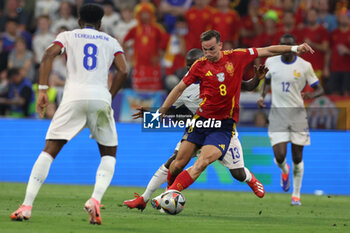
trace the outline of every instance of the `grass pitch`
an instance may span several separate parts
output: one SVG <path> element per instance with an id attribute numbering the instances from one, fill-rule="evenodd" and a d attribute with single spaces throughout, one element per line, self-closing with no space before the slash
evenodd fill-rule
<path id="1" fill-rule="evenodd" d="M 302 206 L 294 207 L 290 206 L 290 194 L 283 194 L 267 193 L 263 199 L 257 198 L 253 193 L 239 192 L 229 192 L 198 190 L 183 190 L 186 200 L 185 209 L 178 215 L 174 216 L 163 214 L 153 209 L 149 203 L 144 212 L 128 209 L 122 205 L 123 200 L 133 198 L 133 192 L 142 193 L 143 189 L 139 188 L 111 187 L 107 190 L 103 200 L 105 207 L 101 210 L 102 220 L 102 225 L 89 225 L 88 216 L 83 209 L 85 201 L 90 197 L 93 186 L 43 185 L 35 202 L 31 219 L 27 221 L 20 222 L 10 221 L 9 215 L 14 211 L 23 200 L 26 185 L 17 183 L 0 183 L 0 233 L 32 232 L 39 233 L 54 233 L 117 232 L 125 233 L 132 232 L 161 232 L 168 233 L 190 232 L 212 233 L 233 232 L 241 233 L 248 232 L 259 233 L 263 232 L 294 233 L 350 232 L 350 196 L 326 196 L 302 195 Z M 156 194 L 162 193 L 161 189 Z"/>

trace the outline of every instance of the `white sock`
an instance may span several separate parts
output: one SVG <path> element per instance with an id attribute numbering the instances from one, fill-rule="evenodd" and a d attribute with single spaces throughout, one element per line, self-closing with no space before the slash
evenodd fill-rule
<path id="1" fill-rule="evenodd" d="M 284 161 L 280 164 L 278 163 L 276 159 L 274 159 L 275 164 L 279 167 L 280 167 L 283 173 L 286 174 L 289 172 L 288 165 L 287 167 L 286 159 L 284 159 Z"/>
<path id="2" fill-rule="evenodd" d="M 246 179 L 242 182 L 250 182 L 252 178 L 252 176 L 249 170 L 249 168 L 248 170 L 245 166 L 244 168 L 246 175 Z"/>
<path id="3" fill-rule="evenodd" d="M 300 198 L 300 194 L 302 183 L 303 176 L 304 170 L 304 164 L 302 160 L 301 162 L 297 164 L 293 163 L 293 191 L 292 196 L 295 197 Z"/>
<path id="4" fill-rule="evenodd" d="M 98 201 L 101 202 L 103 196 L 105 192 L 110 184 L 114 174 L 115 166 L 116 162 L 116 158 L 112 156 L 106 155 L 105 155 L 101 157 L 101 161 L 96 173 L 96 179 L 94 189 L 92 196 L 94 198 Z"/>
<path id="5" fill-rule="evenodd" d="M 37 195 L 49 172 L 50 167 L 52 162 L 53 162 L 53 157 L 49 154 L 46 152 L 42 151 L 38 158 L 33 166 L 30 177 L 28 183 L 24 200 L 23 205 L 27 205 L 32 206 L 35 199 Z"/>
<path id="6" fill-rule="evenodd" d="M 145 202 L 147 202 L 150 198 L 151 196 L 160 186 L 161 185 L 167 181 L 168 170 L 163 164 L 156 172 L 153 176 L 148 184 L 146 189 L 142 196 Z"/>

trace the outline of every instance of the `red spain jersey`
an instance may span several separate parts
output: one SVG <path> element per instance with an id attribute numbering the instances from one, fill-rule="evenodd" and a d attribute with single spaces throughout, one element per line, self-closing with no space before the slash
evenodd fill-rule
<path id="1" fill-rule="evenodd" d="M 305 27 L 302 31 L 302 33 L 303 41 L 308 38 L 310 40 L 315 43 L 320 44 L 324 42 L 325 41 L 329 41 L 329 37 L 328 33 L 324 27 L 320 25 L 317 28 L 313 29 L 309 27 Z M 315 48 L 314 47 L 315 52 L 314 54 L 308 53 L 302 54 L 302 58 L 311 63 L 315 71 L 320 70 L 322 70 L 324 66 L 324 61 L 325 53 Z"/>
<path id="2" fill-rule="evenodd" d="M 210 28 L 210 21 L 212 18 L 212 16 L 214 9 L 208 6 L 204 8 L 200 9 L 195 6 L 194 6 L 187 10 L 185 14 L 185 18 L 187 22 L 188 26 L 188 33 L 186 36 L 186 44 L 187 50 L 189 50 L 193 48 L 197 48 L 201 49 L 200 35 L 204 32 Z"/>
<path id="3" fill-rule="evenodd" d="M 160 25 L 156 24 L 151 24 L 147 25 L 138 25 L 130 29 L 124 39 L 124 43 L 130 40 L 134 40 L 134 51 L 133 62 L 135 66 L 140 65 L 154 65 L 155 61 L 159 61 L 159 56 L 160 50 L 166 48 L 166 41 L 167 36 L 165 31 Z"/>
<path id="4" fill-rule="evenodd" d="M 253 47 L 248 49 L 241 49 L 222 51 L 222 58 L 216 62 L 212 62 L 204 57 L 196 61 L 183 79 L 184 83 L 188 86 L 198 81 L 200 82 L 200 96 L 203 100 L 198 109 L 197 114 L 205 118 L 214 118 L 219 120 L 232 118 L 237 123 L 239 119 L 239 101 L 241 88 L 241 84 L 244 68 L 258 56 L 257 50 Z"/>
<path id="5" fill-rule="evenodd" d="M 332 52 L 331 67 L 331 71 L 336 72 L 349 72 L 350 70 L 350 65 L 349 67 L 350 61 L 350 55 L 344 55 L 339 53 L 338 48 L 339 45 L 344 45 L 348 48 L 350 48 L 350 30 L 344 31 L 342 31 L 338 28 L 331 32 L 331 34 L 330 43 Z"/>
<path id="6" fill-rule="evenodd" d="M 223 12 L 216 10 L 212 17 L 211 28 L 211 29 L 215 30 L 219 32 L 221 36 L 221 41 L 225 42 L 226 41 L 231 41 L 233 42 L 238 40 L 239 34 L 240 20 L 239 16 L 237 12 L 233 10 L 229 10 L 228 12 Z"/>

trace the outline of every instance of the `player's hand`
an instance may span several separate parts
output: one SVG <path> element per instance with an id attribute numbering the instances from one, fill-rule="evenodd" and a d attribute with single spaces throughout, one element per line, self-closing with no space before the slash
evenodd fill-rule
<path id="1" fill-rule="evenodd" d="M 48 96 L 46 92 L 46 90 L 39 90 L 38 98 L 36 106 L 36 112 L 39 113 L 39 117 L 42 118 L 44 117 L 44 114 L 45 110 L 49 103 Z"/>
<path id="2" fill-rule="evenodd" d="M 312 93 L 310 92 L 305 92 L 301 93 L 303 99 L 306 100 L 314 98 L 313 97 Z"/>
<path id="3" fill-rule="evenodd" d="M 134 114 L 132 114 L 133 119 L 143 118 L 143 113 L 147 111 L 150 111 L 150 109 L 146 107 L 140 106 L 141 107 L 137 107 L 136 110 L 138 110 L 138 112 Z"/>
<path id="4" fill-rule="evenodd" d="M 304 53 L 305 53 L 309 52 L 313 54 L 315 51 L 311 48 L 309 44 L 305 43 L 302 44 L 297 47 L 297 54 L 300 55 Z"/>
<path id="5" fill-rule="evenodd" d="M 267 106 L 262 102 L 264 102 L 264 98 L 260 97 L 262 98 L 260 98 L 257 100 L 257 104 L 259 108 L 264 108 Z"/>
<path id="6" fill-rule="evenodd" d="M 258 68 L 255 64 L 254 66 L 254 68 L 255 76 L 256 76 L 260 79 L 258 80 L 263 80 L 261 79 L 265 78 L 266 73 L 270 70 L 264 65 L 259 65 L 259 66 Z"/>

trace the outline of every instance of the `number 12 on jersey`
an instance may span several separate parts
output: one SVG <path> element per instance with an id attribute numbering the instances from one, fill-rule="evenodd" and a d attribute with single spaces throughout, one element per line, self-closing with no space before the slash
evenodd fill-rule
<path id="1" fill-rule="evenodd" d="M 282 82 L 282 91 L 285 92 L 289 92 L 290 82 Z"/>
<path id="2" fill-rule="evenodd" d="M 96 45 L 91 43 L 87 43 L 84 47 L 84 52 L 83 65 L 85 69 L 89 71 L 95 69 L 97 65 L 97 47 Z"/>

